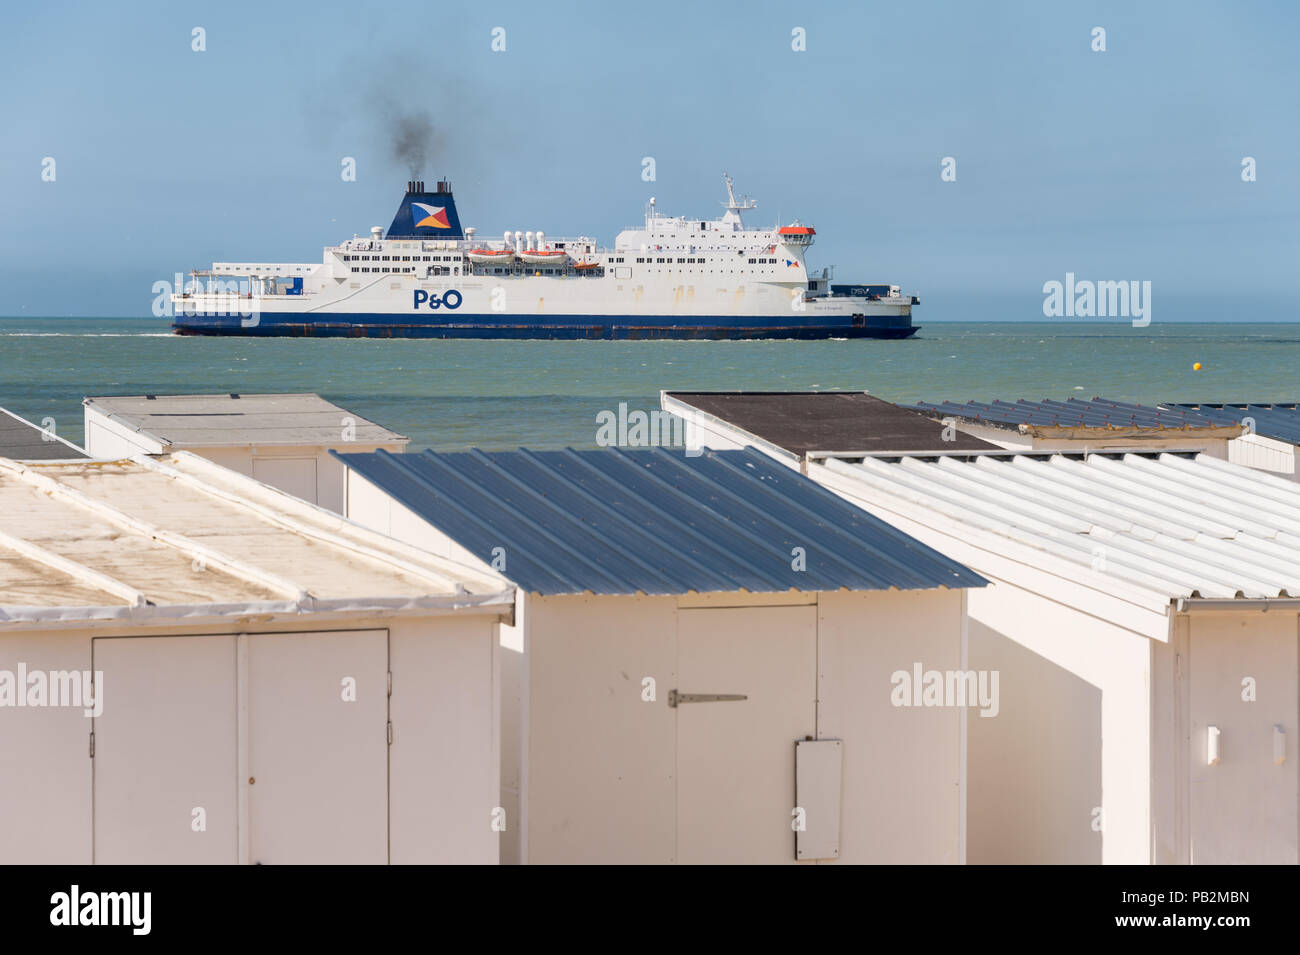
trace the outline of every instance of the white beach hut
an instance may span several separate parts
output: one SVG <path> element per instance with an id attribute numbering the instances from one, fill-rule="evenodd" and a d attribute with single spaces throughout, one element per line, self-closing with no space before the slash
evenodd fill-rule
<path id="1" fill-rule="evenodd" d="M 1242 436 L 1243 429 L 1238 421 L 1210 418 L 1187 408 L 1171 405 L 1145 405 L 1099 397 L 1089 399 L 992 401 L 920 403 L 915 407 L 940 422 L 1009 450 L 1035 451 L 1196 450 L 1227 461 L 1231 443 Z"/>
<path id="2" fill-rule="evenodd" d="M 513 610 L 513 588 L 496 575 L 458 566 L 358 526 L 188 453 L 154 459 L 20 463 L 0 458 L 0 857 L 7 863 L 496 863 L 499 850 L 498 620 Z"/>
<path id="3" fill-rule="evenodd" d="M 402 452 L 410 440 L 314 394 L 209 394 L 91 397 L 84 399 L 85 445 L 91 457 L 110 459 L 187 450 L 337 513 L 342 511 L 343 467 L 328 454 L 333 450 Z"/>
<path id="4" fill-rule="evenodd" d="M 1209 453 L 999 453 L 830 458 L 808 465 L 809 476 L 866 510 L 981 573 L 992 585 L 969 593 L 969 667 L 999 673 L 1000 708 L 995 718 L 969 719 L 968 859 L 980 863 L 1297 863 L 1300 599 L 1300 485 L 1226 462 Z"/>
<path id="5" fill-rule="evenodd" d="M 1243 431 L 1239 437 L 1229 442 L 1228 459 L 1234 463 L 1269 471 L 1300 481 L 1300 403 L 1239 402 L 1235 403 L 1170 403 L 1166 407 L 1182 409 L 1225 425 L 1239 425 Z"/>
<path id="6" fill-rule="evenodd" d="M 656 863 L 909 862 L 954 863 L 963 861 L 963 706 L 927 705 L 898 689 L 915 668 L 959 674 L 964 665 L 964 595 L 982 579 L 757 452 L 742 452 L 607 451 L 346 454 L 348 517 L 480 572 L 494 569 L 518 585 L 514 625 L 504 629 L 502 800 L 512 821 L 503 861 Z"/>

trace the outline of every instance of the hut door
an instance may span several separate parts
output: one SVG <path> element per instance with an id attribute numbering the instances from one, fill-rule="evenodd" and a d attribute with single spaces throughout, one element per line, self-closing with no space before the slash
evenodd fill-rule
<path id="1" fill-rule="evenodd" d="M 1190 634 L 1190 862 L 1194 864 L 1297 864 L 1297 747 L 1296 712 L 1298 659 L 1295 617 L 1269 614 L 1207 614 L 1193 617 Z M 1217 762 L 1210 764 L 1212 731 L 1217 731 Z"/>
<path id="2" fill-rule="evenodd" d="M 388 861 L 388 655 L 386 630 L 304 633 L 95 638 L 92 651 L 93 669 L 103 672 L 103 708 L 93 720 L 94 861 L 98 863 L 384 863 Z"/>
<path id="3" fill-rule="evenodd" d="M 97 637 L 93 642 L 93 668 L 103 674 L 102 714 L 94 718 L 95 746 L 93 764 L 94 861 L 98 864 L 234 864 L 239 858 L 236 766 L 236 636 L 228 635 L 182 637 Z"/>
<path id="4" fill-rule="evenodd" d="M 683 609 L 678 612 L 678 675 L 676 680 L 677 786 L 677 860 L 682 863 L 783 863 L 795 859 L 795 835 L 791 825 L 795 799 L 795 742 L 815 733 L 816 657 L 816 606 Z"/>
<path id="5" fill-rule="evenodd" d="M 388 657 L 386 630 L 248 635 L 247 778 L 240 779 L 246 793 L 249 822 L 249 861 L 255 864 L 382 864 L 388 862 Z"/>

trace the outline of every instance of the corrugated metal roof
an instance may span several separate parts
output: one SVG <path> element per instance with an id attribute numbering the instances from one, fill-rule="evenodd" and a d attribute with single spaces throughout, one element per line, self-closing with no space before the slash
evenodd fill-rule
<path id="1" fill-rule="evenodd" d="M 863 498 L 951 535 L 990 534 L 1078 565 L 1080 574 L 1099 572 L 1168 597 L 1250 598 L 1300 596 L 1300 484 L 1202 454 L 1096 453 L 1085 456 L 1023 453 L 974 457 L 865 459 L 860 463 L 829 461 L 825 470 L 852 478 L 862 489 Z"/>
<path id="2" fill-rule="evenodd" d="M 690 592 L 867 590 L 981 586 L 981 577 L 756 451 L 714 451 L 696 455 L 656 448 L 637 449 L 389 454 L 335 454 L 350 467 L 486 562 L 492 562 L 495 548 L 503 548 L 506 576 L 528 590 L 548 595 L 592 592 L 600 594 L 680 594 Z M 804 548 L 806 570 L 793 569 L 793 548 Z"/>
<path id="3" fill-rule="evenodd" d="M 1184 408 L 1142 405 L 1096 397 L 1089 399 L 1070 398 L 1065 401 L 1046 399 L 1035 401 L 1022 399 L 1012 402 L 997 400 L 990 402 L 968 401 L 964 403 L 948 402 L 935 403 L 918 402 L 917 407 L 932 413 L 1009 426 L 1025 425 L 1049 427 L 1127 428 L 1162 429 L 1166 428 L 1191 429 L 1223 427 L 1223 424 Z"/>
<path id="4" fill-rule="evenodd" d="M 359 526 L 184 451 L 163 457 L 112 462 L 78 461 L 20 463 L 0 458 L 0 628 L 24 622 L 127 619 L 133 622 L 210 615 L 466 607 L 511 601 L 514 588 L 497 575 L 475 573 Z"/>
<path id="5" fill-rule="evenodd" d="M 87 397 L 83 405 L 174 448 L 209 446 L 332 445 L 343 444 L 345 429 L 351 436 L 348 440 L 361 444 L 405 443 L 410 440 L 314 394 L 180 395 Z"/>
<path id="6" fill-rule="evenodd" d="M 35 424 L 5 409 L 0 407 L 0 456 L 21 460 L 43 460 L 88 458 L 83 450 L 67 441 L 47 432 Z"/>
<path id="7" fill-rule="evenodd" d="M 1222 424 L 1240 424 L 1247 418 L 1252 419 L 1254 433 L 1267 437 L 1293 444 L 1300 444 L 1300 405 L 1293 403 L 1169 403 L 1167 407 L 1187 410 Z"/>

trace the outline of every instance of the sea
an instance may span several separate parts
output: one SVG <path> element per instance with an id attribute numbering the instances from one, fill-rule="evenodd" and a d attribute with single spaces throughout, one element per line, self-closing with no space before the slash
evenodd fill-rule
<path id="1" fill-rule="evenodd" d="M 1127 323 L 930 323 L 909 340 L 579 342 L 181 337 L 169 333 L 164 318 L 0 318 L 0 406 L 55 429 L 63 438 L 82 442 L 82 397 L 133 394 L 313 392 L 412 439 L 410 450 L 596 447 L 601 413 L 657 409 L 662 390 L 861 390 L 895 402 L 1096 397 L 1134 401 L 1279 402 L 1300 400 L 1300 324 L 1153 324 L 1139 329 Z"/>

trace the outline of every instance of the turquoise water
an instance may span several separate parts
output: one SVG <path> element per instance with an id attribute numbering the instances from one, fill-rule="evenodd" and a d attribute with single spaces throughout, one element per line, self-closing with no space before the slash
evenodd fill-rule
<path id="1" fill-rule="evenodd" d="M 751 342 L 575 342 L 201 338 L 170 336 L 158 319 L 0 318 L 0 405 L 37 421 L 54 416 L 59 434 L 79 443 L 82 430 L 81 399 L 84 395 L 209 392 L 313 391 L 413 439 L 412 446 L 436 449 L 589 446 L 595 444 L 595 414 L 627 401 L 629 408 L 657 408 L 659 390 L 760 390 L 859 389 L 893 401 L 1104 396 L 1127 400 L 1300 401 L 1300 324 L 1167 324 L 1138 329 L 1126 324 L 1041 323 L 925 325 L 917 338 L 905 341 Z"/>

